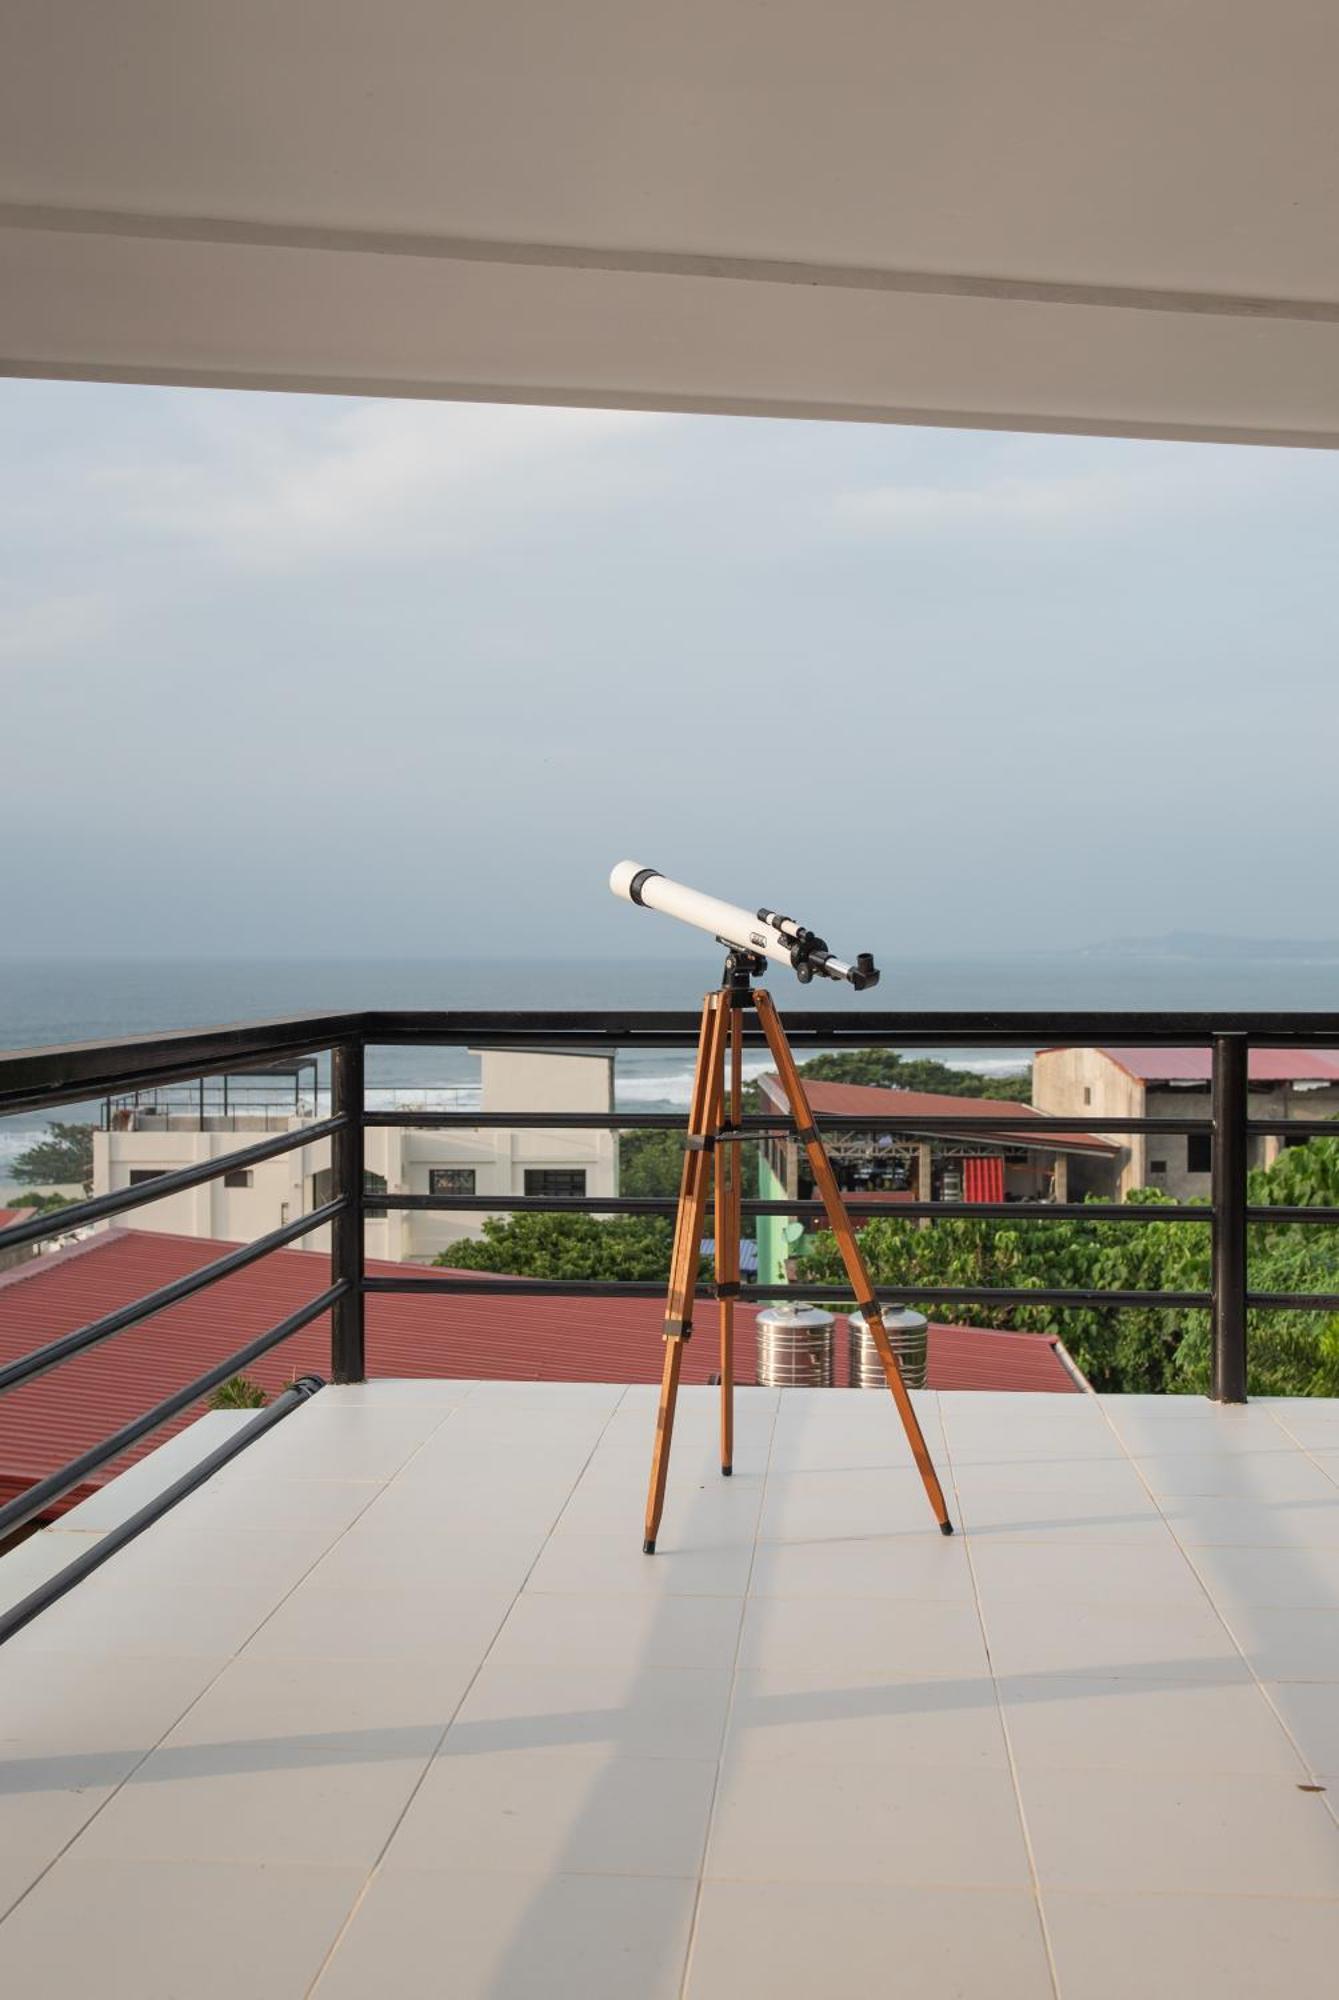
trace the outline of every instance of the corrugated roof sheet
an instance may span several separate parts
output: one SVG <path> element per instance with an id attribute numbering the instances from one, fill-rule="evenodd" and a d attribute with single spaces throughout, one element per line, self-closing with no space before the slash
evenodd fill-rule
<path id="1" fill-rule="evenodd" d="M 924 1119 L 927 1135 L 933 1132 L 936 1118 L 977 1118 L 994 1123 L 988 1137 L 1038 1149 L 1112 1154 L 1118 1149 L 1102 1137 L 1057 1127 L 1048 1115 L 1032 1106 L 1011 1101 L 904 1090 L 889 1087 L 812 1081 L 805 1078 L 805 1089 L 814 1113 L 827 1117 L 888 1115 Z M 761 1086 L 775 1104 L 785 1106 L 784 1094 L 777 1077 L 768 1073 L 758 1078 Z M 1000 1121 L 1008 1118 L 1007 1130 Z"/>
<path id="2" fill-rule="evenodd" d="M 326 1255 L 284 1249 L 12 1391 L 0 1407 L 0 1498 L 6 1498 L 65 1463 L 292 1312 L 330 1282 Z M 658 1381 L 662 1364 L 662 1304 L 656 1299 L 526 1298 L 485 1293 L 417 1298 L 401 1295 L 370 1296 L 366 1306 L 368 1371 L 375 1376 L 634 1382 Z M 216 1241 L 147 1232 L 113 1230 L 0 1276 L 0 1359 L 14 1358 L 212 1261 L 232 1247 Z M 1077 1387 L 1048 1336 L 936 1326 L 929 1341 L 930 1387 L 1070 1391 Z M 328 1315 L 246 1369 L 247 1375 L 273 1393 L 297 1373 L 329 1374 Z M 684 1381 L 705 1383 L 718 1364 L 711 1307 L 684 1356 Z M 737 1325 L 737 1380 L 754 1381 L 753 1308 L 740 1306 Z M 193 1419 L 199 1405 L 155 1432 L 89 1483 L 102 1483 Z M 417 1267 L 370 1261 L 370 1275 L 421 1275 Z M 839 1325 L 835 1375 L 847 1383 L 845 1344 Z"/>

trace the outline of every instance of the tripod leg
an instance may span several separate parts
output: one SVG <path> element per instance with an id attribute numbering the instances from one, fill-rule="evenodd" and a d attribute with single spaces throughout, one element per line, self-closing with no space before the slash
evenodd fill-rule
<path id="1" fill-rule="evenodd" d="M 874 1288 L 822 1141 L 815 1127 L 807 1095 L 770 995 L 763 988 L 754 992 L 754 1004 L 780 1078 L 849 1279 L 882 1362 L 885 1375 L 929 1499 L 944 1535 L 953 1533 L 941 1487 L 899 1365 L 888 1340 Z"/>
<path id="2" fill-rule="evenodd" d="M 742 1165 L 738 1143 L 730 1142 L 717 1150 L 715 1192 L 716 1277 L 718 1286 L 726 1288 L 719 1298 L 721 1472 L 730 1477 L 733 1467 L 734 1366 L 734 1307 L 740 1278 L 740 1252 Z M 739 1005 L 729 1003 L 729 1110 L 721 1125 L 737 1130 L 741 1115 L 742 1065 L 742 1023 Z"/>
<path id="3" fill-rule="evenodd" d="M 727 1009 L 720 993 L 712 993 L 704 1003 L 688 1131 L 688 1147 L 685 1151 L 668 1290 L 665 1328 L 666 1352 L 645 1520 L 644 1553 L 653 1553 L 663 1508 L 684 1340 L 691 1334 L 692 1305 L 695 1294 L 712 1155 L 709 1140 L 719 1120 Z"/>

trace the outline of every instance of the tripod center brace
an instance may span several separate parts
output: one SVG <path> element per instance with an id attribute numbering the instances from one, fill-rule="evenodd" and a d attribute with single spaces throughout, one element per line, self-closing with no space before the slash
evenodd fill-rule
<path id="1" fill-rule="evenodd" d="M 665 1327 L 665 1356 L 645 1522 L 644 1553 L 654 1553 L 665 1499 L 674 1417 L 685 1341 L 690 1337 L 708 1193 L 714 1178 L 715 1290 L 719 1313 L 721 1472 L 728 1477 L 733 1471 L 734 1309 L 740 1291 L 742 1015 L 751 1008 L 761 1026 L 861 1313 L 872 1337 L 931 1507 L 945 1536 L 953 1532 L 941 1487 L 895 1355 L 888 1340 L 874 1288 L 771 994 L 750 981 L 764 969 L 764 959 L 731 947 L 720 988 L 706 995 L 702 1014 L 668 1288 Z"/>

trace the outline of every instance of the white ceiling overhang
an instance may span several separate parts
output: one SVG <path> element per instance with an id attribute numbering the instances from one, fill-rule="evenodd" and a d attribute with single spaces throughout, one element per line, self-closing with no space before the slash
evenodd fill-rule
<path id="1" fill-rule="evenodd" d="M 1066 0 L 679 0 L 669 9 L 629 0 L 227 0 L 8 0 L 0 27 L 0 370 L 17 374 L 652 407 L 1324 444 L 1339 443 L 1339 8 L 1302 0 L 1129 0 L 1119 9 Z"/>

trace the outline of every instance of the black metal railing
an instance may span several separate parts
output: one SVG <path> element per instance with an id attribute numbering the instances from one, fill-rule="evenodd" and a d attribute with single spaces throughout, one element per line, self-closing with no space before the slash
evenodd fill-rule
<path id="1" fill-rule="evenodd" d="M 323 1313 L 331 1313 L 331 1373 L 336 1383 L 361 1380 L 366 1370 L 365 1300 L 390 1293 L 658 1296 L 661 1283 L 544 1280 L 441 1272 L 369 1276 L 365 1269 L 365 1218 L 396 1211 L 670 1214 L 671 1199 L 601 1195 L 547 1197 L 369 1192 L 365 1190 L 365 1133 L 372 1128 L 616 1131 L 681 1128 L 680 1115 L 634 1111 L 521 1113 L 474 1110 L 366 1109 L 367 1050 L 411 1045 L 618 1052 L 692 1045 L 700 1020 L 690 1012 L 468 1013 L 369 1012 L 300 1018 L 0 1055 L 0 1118 L 295 1058 L 330 1057 L 331 1115 L 201 1162 L 0 1229 L 0 1254 L 114 1218 L 315 1142 L 331 1141 L 331 1200 L 176 1281 L 0 1365 L 0 1395 L 325 1226 L 331 1229 L 331 1281 L 307 1304 L 0 1509 L 0 1540 L 45 1511 L 113 1459 Z M 1212 1278 L 1208 1291 L 1091 1291 L 989 1286 L 930 1286 L 902 1295 L 928 1305 L 1203 1308 L 1212 1322 L 1212 1396 L 1230 1403 L 1246 1399 L 1248 1312 L 1253 1309 L 1339 1310 L 1339 1294 L 1252 1293 L 1247 1276 L 1247 1227 L 1254 1220 L 1339 1223 L 1339 1208 L 1253 1209 L 1246 1198 L 1250 1138 L 1339 1134 L 1339 1122 L 1250 1117 L 1248 1058 L 1251 1047 L 1339 1047 L 1339 1015 L 860 1013 L 791 1015 L 787 1031 L 798 1055 L 855 1048 L 1102 1046 L 1199 1047 L 1213 1051 L 1208 1116 L 1124 1118 L 1066 1113 L 1063 1125 L 1096 1135 L 1208 1134 L 1212 1142 L 1211 1202 L 1198 1206 L 1020 1201 L 1004 1203 L 899 1201 L 896 1215 L 941 1220 L 953 1217 L 1207 1223 L 1212 1232 Z M 1003 1109 L 997 1118 L 935 1113 L 932 1131 L 995 1139 L 1033 1121 Z M 819 1116 L 828 1130 L 925 1134 L 926 1116 Z M 842 1287 L 756 1282 L 739 1288 L 744 1299 L 846 1298 Z M 817 1201 L 755 1199 L 742 1204 L 748 1215 L 818 1215 Z M 780 1113 L 744 1117 L 738 1131 L 743 1140 L 793 1129 Z M 848 1204 L 855 1215 L 891 1212 L 854 1194 Z M 760 1034 L 746 1028 L 745 1043 L 761 1046 Z"/>

